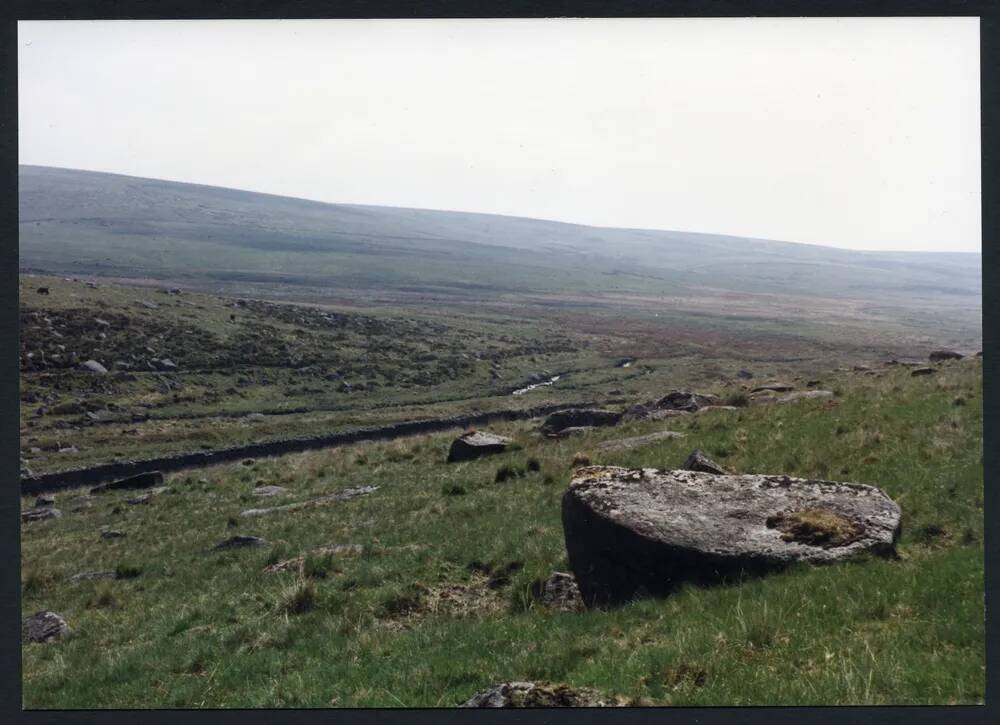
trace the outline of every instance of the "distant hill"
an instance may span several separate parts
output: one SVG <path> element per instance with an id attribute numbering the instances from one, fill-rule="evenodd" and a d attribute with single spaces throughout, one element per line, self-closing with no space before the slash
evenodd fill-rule
<path id="1" fill-rule="evenodd" d="M 981 256 L 973 253 L 877 253 L 709 234 L 593 227 L 549 221 L 487 214 L 325 203 L 231 189 L 60 168 L 20 166 L 20 262 L 22 270 L 184 280 L 194 283 L 272 283 L 313 289 L 419 291 L 466 297 L 496 297 L 505 293 L 622 292 L 642 294 L 693 295 L 704 289 L 751 293 L 774 293 L 865 300 L 878 304 L 951 307 L 979 310 L 981 293 Z"/>

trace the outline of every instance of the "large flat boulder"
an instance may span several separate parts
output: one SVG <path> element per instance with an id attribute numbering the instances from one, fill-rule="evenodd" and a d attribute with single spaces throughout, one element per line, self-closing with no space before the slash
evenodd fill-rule
<path id="1" fill-rule="evenodd" d="M 562 518 L 569 561 L 586 605 L 620 604 L 638 596 L 664 596 L 686 581 L 713 584 L 777 570 L 794 562 L 831 563 L 867 553 L 891 557 L 900 531 L 900 508 L 879 489 L 861 484 L 801 479 L 778 475 L 717 475 L 703 472 L 594 466 L 578 469 L 562 501 Z"/>
<path id="2" fill-rule="evenodd" d="M 466 433 L 454 440 L 449 451 L 447 462 L 457 462 L 471 460 L 484 456 L 504 452 L 512 439 L 486 432 L 475 431 Z"/>
<path id="3" fill-rule="evenodd" d="M 618 424 L 622 417 L 622 413 L 598 409 L 570 409 L 554 412 L 546 418 L 541 427 L 542 434 L 553 436 L 558 436 L 564 429 L 582 427 L 611 426 Z"/>

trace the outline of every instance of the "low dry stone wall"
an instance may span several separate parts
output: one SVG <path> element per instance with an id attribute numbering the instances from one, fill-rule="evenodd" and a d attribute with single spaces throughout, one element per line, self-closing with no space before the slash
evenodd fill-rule
<path id="1" fill-rule="evenodd" d="M 498 421 L 526 420 L 545 416 L 559 410 L 596 405 L 593 401 L 577 403 L 569 403 L 517 410 L 507 410 L 445 418 L 402 422 L 385 426 L 362 428 L 313 436 L 274 440 L 206 451 L 173 454 L 139 461 L 125 461 L 20 478 L 21 495 L 26 496 L 85 486 L 153 471 L 169 472 L 212 465 L 254 457 L 264 457 L 317 449 L 358 442 L 383 440 L 485 424 Z"/>

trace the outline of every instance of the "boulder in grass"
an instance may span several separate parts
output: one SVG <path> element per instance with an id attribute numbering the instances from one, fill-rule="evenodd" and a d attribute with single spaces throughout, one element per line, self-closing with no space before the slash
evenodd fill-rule
<path id="1" fill-rule="evenodd" d="M 557 436 L 564 430 L 569 428 L 584 427 L 612 426 L 618 424 L 622 417 L 622 413 L 598 409 L 568 409 L 555 412 L 549 415 L 541 426 L 541 432 L 548 436 Z"/>
<path id="2" fill-rule="evenodd" d="M 69 628 L 64 618 L 59 614 L 49 611 L 40 611 L 22 623 L 22 636 L 23 640 L 35 642 L 44 642 L 60 637 L 68 632 Z"/>
<path id="3" fill-rule="evenodd" d="M 466 433 L 454 440 L 448 453 L 447 462 L 456 462 L 472 460 L 483 456 L 505 452 L 512 439 L 486 432 L 475 431 Z"/>
<path id="4" fill-rule="evenodd" d="M 215 551 L 261 546 L 267 543 L 265 539 L 255 536 L 233 536 L 217 544 L 213 549 Z"/>
<path id="5" fill-rule="evenodd" d="M 100 363 L 94 360 L 87 360 L 81 364 L 82 369 L 97 374 L 104 375 L 108 373 L 108 370 Z"/>
<path id="6" fill-rule="evenodd" d="M 911 370 L 911 376 L 914 377 L 932 375 L 936 373 L 935 369 L 928 367 L 918 367 Z"/>
<path id="7" fill-rule="evenodd" d="M 532 593 L 535 599 L 544 607 L 553 611 L 570 612 L 578 611 L 583 609 L 583 604 L 577 584 L 572 574 L 561 572 L 554 572 L 549 578 L 543 581 L 536 581 L 532 587 Z"/>
<path id="8" fill-rule="evenodd" d="M 939 351 L 934 351 L 929 354 L 928 359 L 932 362 L 940 362 L 948 360 L 957 360 L 961 359 L 965 356 L 955 351 L 947 350 L 937 350 Z"/>
<path id="9" fill-rule="evenodd" d="M 107 491 L 120 490 L 136 490 L 156 487 L 162 485 L 164 478 L 162 472 L 158 471 L 151 471 L 115 481 L 102 484 L 90 489 L 91 494 L 99 493 Z"/>
<path id="10" fill-rule="evenodd" d="M 604 697 L 598 691 L 587 688 L 573 688 L 563 684 L 543 682 L 505 682 L 478 692 L 461 706 L 465 708 L 520 708 L 541 707 L 545 708 L 558 707 L 602 707 L 617 706 L 618 703 Z"/>
<path id="11" fill-rule="evenodd" d="M 700 449 L 695 449 L 689 454 L 682 467 L 683 470 L 700 472 L 718 475 L 726 475 L 731 473 L 704 454 Z"/>
<path id="12" fill-rule="evenodd" d="M 797 562 L 832 563 L 868 553 L 893 557 L 900 530 L 900 508 L 879 489 L 866 485 L 765 475 L 717 475 L 700 472 L 595 466 L 578 470 L 562 500 L 562 518 L 569 561 L 586 606 L 620 604 L 642 596 L 665 596 L 687 581 L 704 585 L 738 580 L 745 575 L 761 575 Z"/>

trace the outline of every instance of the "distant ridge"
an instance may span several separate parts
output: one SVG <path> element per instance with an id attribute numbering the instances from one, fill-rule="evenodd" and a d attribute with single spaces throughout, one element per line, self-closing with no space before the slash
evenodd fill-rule
<path id="1" fill-rule="evenodd" d="M 447 295 L 574 292 L 686 295 L 702 289 L 752 293 L 771 292 L 908 304 L 936 299 L 978 306 L 981 293 L 981 255 L 965 253 L 863 252 L 803 244 L 688 232 L 607 228 L 491 214 L 328 203 L 263 193 L 89 171 L 24 165 L 19 167 L 20 256 L 22 269 L 50 272 L 181 279 L 203 283 L 240 281 L 335 289 L 428 290 Z"/>

